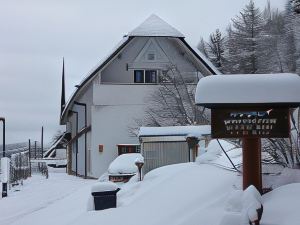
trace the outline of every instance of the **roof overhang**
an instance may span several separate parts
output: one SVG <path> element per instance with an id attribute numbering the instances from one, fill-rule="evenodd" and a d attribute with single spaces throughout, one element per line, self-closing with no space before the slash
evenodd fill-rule
<path id="1" fill-rule="evenodd" d="M 118 55 L 120 51 L 122 51 L 127 44 L 134 38 L 132 37 L 124 37 L 122 41 L 118 44 L 114 51 L 109 55 L 98 65 L 93 69 L 88 74 L 78 86 L 76 86 L 77 88 L 73 93 L 68 101 L 65 106 L 60 118 L 60 124 L 62 125 L 66 123 L 66 119 L 68 112 L 73 104 L 76 98 L 83 90 L 92 80 L 96 74 L 106 66 L 112 59 Z"/>

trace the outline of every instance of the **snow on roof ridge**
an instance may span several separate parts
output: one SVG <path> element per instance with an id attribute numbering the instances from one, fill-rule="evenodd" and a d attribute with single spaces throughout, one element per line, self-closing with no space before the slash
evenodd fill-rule
<path id="1" fill-rule="evenodd" d="M 184 35 L 175 28 L 166 22 L 158 16 L 154 14 L 151 14 L 148 18 L 133 30 L 127 34 L 129 35 L 127 36 L 160 36 L 173 37 L 177 37 L 184 38 Z"/>

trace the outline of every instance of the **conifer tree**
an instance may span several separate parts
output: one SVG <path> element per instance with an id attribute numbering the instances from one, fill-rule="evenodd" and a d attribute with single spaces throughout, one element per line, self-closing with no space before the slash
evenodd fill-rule
<path id="1" fill-rule="evenodd" d="M 254 0 L 250 0 L 250 1 L 240 13 L 236 18 L 232 19 L 232 24 L 233 28 L 232 30 L 231 39 L 234 39 L 235 46 L 235 52 L 230 53 L 235 55 L 235 57 L 239 58 L 240 63 L 236 66 L 238 66 L 237 70 L 241 73 L 256 73 L 258 70 L 258 60 L 260 53 L 258 48 L 258 44 L 260 37 L 260 35 L 264 27 L 264 22 L 262 14 L 258 7 L 257 9 L 253 1 Z"/>

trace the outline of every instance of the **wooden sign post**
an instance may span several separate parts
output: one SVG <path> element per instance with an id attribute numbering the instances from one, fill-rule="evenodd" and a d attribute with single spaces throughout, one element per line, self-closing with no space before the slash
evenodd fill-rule
<path id="1" fill-rule="evenodd" d="M 243 156 L 243 189 L 245 189 L 252 184 L 262 193 L 261 161 L 261 138 L 289 137 L 290 133 L 290 123 L 289 108 L 276 108 L 272 107 L 260 108 L 253 108 L 241 107 L 239 108 L 230 108 L 232 109 L 225 108 L 211 109 L 212 135 L 213 138 L 242 138 Z"/>
<path id="2" fill-rule="evenodd" d="M 244 74 L 242 75 L 232 75 L 210 76 L 202 78 L 199 82 L 197 86 L 195 98 L 196 104 L 211 109 L 211 118 L 212 138 L 238 138 L 242 139 L 243 155 L 243 190 L 253 184 L 262 194 L 261 158 L 261 138 L 286 138 L 290 137 L 290 108 L 300 107 L 300 77 L 295 74 Z"/>

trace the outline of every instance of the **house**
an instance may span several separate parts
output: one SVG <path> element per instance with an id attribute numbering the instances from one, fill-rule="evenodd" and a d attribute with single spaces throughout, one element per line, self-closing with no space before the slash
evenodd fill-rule
<path id="1" fill-rule="evenodd" d="M 159 127 L 141 127 L 138 135 L 141 145 L 141 151 L 144 158 L 143 175 L 150 171 L 156 168 L 163 166 L 172 164 L 190 162 L 194 162 L 196 158 L 207 145 L 210 139 L 211 129 L 211 125 L 203 125 L 199 126 L 181 126 Z"/>
<path id="2" fill-rule="evenodd" d="M 134 118 L 143 118 L 146 105 L 145 99 L 156 90 L 160 82 L 159 77 L 170 65 L 174 65 L 185 74 L 191 74 L 198 77 L 206 76 L 219 73 L 215 67 L 199 52 L 187 43 L 183 34 L 154 14 L 152 15 L 139 26 L 124 36 L 118 45 L 90 72 L 84 78 L 79 85 L 76 85 L 76 89 L 66 104 L 64 98 L 64 73 L 63 75 L 62 108 L 60 123 L 66 126 L 67 132 L 71 133 L 71 139 L 68 146 L 68 171 L 78 176 L 91 177 L 98 177 L 106 171 L 110 163 L 118 156 L 118 152 L 139 152 L 139 141 L 137 137 L 129 134 L 128 128 L 133 122 Z"/>

